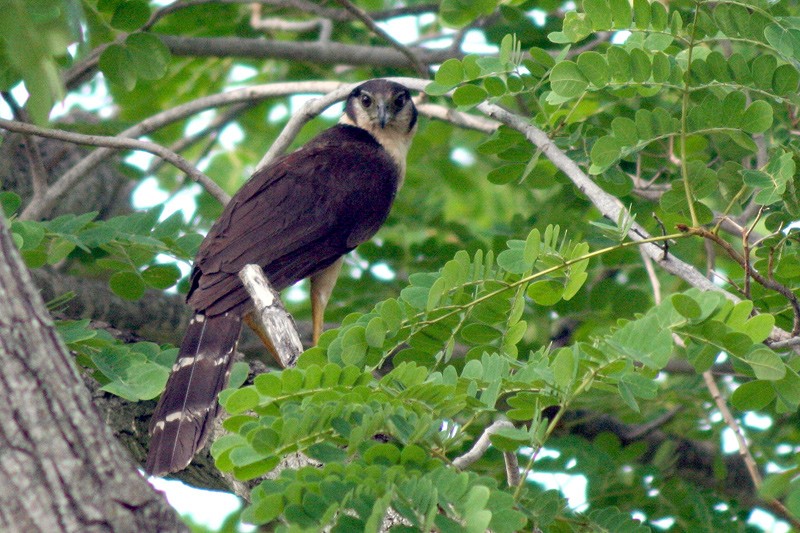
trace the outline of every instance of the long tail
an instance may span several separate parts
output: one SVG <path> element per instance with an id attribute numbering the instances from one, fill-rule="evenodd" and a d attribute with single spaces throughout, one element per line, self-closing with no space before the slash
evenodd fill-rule
<path id="1" fill-rule="evenodd" d="M 188 327 L 165 390 L 160 399 L 150 422 L 150 445 L 145 469 L 148 474 L 159 476 L 181 470 L 188 465 L 197 451 L 203 447 L 211 432 L 219 407 L 217 396 L 228 383 L 232 361 L 241 328 L 241 317 L 231 314 L 208 317 L 197 313 Z"/>

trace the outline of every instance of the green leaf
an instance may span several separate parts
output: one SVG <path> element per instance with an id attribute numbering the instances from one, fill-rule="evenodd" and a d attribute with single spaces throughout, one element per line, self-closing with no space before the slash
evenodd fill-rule
<path id="1" fill-rule="evenodd" d="M 694 299 L 687 295 L 682 293 L 672 295 L 671 302 L 674 308 L 683 316 L 691 320 L 692 319 L 700 318 L 702 313 L 701 307 Z"/>
<path id="2" fill-rule="evenodd" d="M 773 55 L 767 54 L 763 54 L 758 56 L 752 61 L 751 70 L 756 87 L 768 91 L 772 90 L 772 85 L 774 73 L 777 67 L 777 60 Z"/>
<path id="3" fill-rule="evenodd" d="M 464 69 L 460 60 L 453 58 L 447 60 L 440 66 L 435 75 L 434 79 L 437 84 L 442 86 L 451 88 L 457 85 L 463 81 L 465 77 Z"/>
<path id="4" fill-rule="evenodd" d="M 487 174 L 487 181 L 496 185 L 502 185 L 514 182 L 517 182 L 521 180 L 528 165 L 518 163 L 500 166 L 494 169 Z"/>
<path id="5" fill-rule="evenodd" d="M 611 123 L 613 135 L 622 146 L 632 146 L 638 143 L 638 139 L 636 125 L 634 121 L 626 117 L 616 117 Z"/>
<path id="6" fill-rule="evenodd" d="M 502 79 L 496 76 L 491 76 L 484 79 L 483 84 L 485 89 L 490 96 L 494 97 L 498 97 L 504 95 L 507 91 L 506 86 Z"/>
<path id="7" fill-rule="evenodd" d="M 619 29 L 629 29 L 632 23 L 632 9 L 629 0 L 609 0 L 610 9 L 614 23 L 613 27 Z"/>
<path id="8" fill-rule="evenodd" d="M 171 55 L 168 49 L 158 37 L 148 33 L 136 33 L 128 36 L 125 42 L 130 60 L 137 75 L 143 79 L 154 80 L 164 77 L 167 72 L 167 66 Z"/>
<path id="9" fill-rule="evenodd" d="M 11 217 L 21 205 L 21 200 L 20 196 L 13 192 L 9 191 L 0 191 L 0 208 L 6 217 Z"/>
<path id="10" fill-rule="evenodd" d="M 380 311 L 381 317 L 389 330 L 395 333 L 400 327 L 403 316 L 402 310 L 397 300 L 392 298 L 385 301 L 381 304 Z"/>
<path id="11" fill-rule="evenodd" d="M 746 356 L 745 360 L 753 369 L 757 378 L 763 380 L 775 381 L 783 378 L 786 373 L 786 366 L 778 355 L 770 349 L 765 347 L 759 347 Z"/>
<path id="12" fill-rule="evenodd" d="M 629 54 L 620 46 L 611 46 L 607 52 L 607 60 L 612 79 L 622 82 L 629 82 L 631 77 L 631 62 Z"/>
<path id="13" fill-rule="evenodd" d="M 604 56 L 597 52 L 593 51 L 588 51 L 579 55 L 577 59 L 577 65 L 580 71 L 587 80 L 595 86 L 599 88 L 605 87 L 608 83 L 610 78 L 608 66 Z"/>
<path id="14" fill-rule="evenodd" d="M 258 393 L 254 387 L 245 387 L 235 391 L 226 398 L 224 407 L 230 414 L 239 414 L 252 409 L 258 405 L 260 397 Z"/>
<path id="15" fill-rule="evenodd" d="M 129 91 L 133 89 L 136 83 L 136 78 L 135 69 L 131 58 L 126 48 L 117 44 L 112 44 L 105 49 L 100 56 L 98 66 L 106 78 L 111 82 L 119 85 Z"/>
<path id="16" fill-rule="evenodd" d="M 145 287 L 145 283 L 141 276 L 136 272 L 116 272 L 109 280 L 109 285 L 113 292 L 124 299 L 131 300 L 136 300 L 140 298 L 144 295 Z"/>
<path id="17" fill-rule="evenodd" d="M 159 289 L 165 289 L 174 285 L 181 276 L 181 271 L 175 263 L 168 264 L 160 264 L 149 267 L 142 272 L 142 278 L 147 285 Z"/>
<path id="18" fill-rule="evenodd" d="M 469 324 L 462 329 L 461 334 L 462 338 L 468 342 L 477 345 L 489 343 L 498 339 L 502 336 L 502 332 L 486 324 Z"/>
<path id="19" fill-rule="evenodd" d="M 782 27 L 776 23 L 771 23 L 764 28 L 764 36 L 769 44 L 772 46 L 787 59 L 792 59 L 796 56 L 796 52 L 800 47 L 800 33 L 795 29 L 787 29 Z"/>
<path id="20" fill-rule="evenodd" d="M 468 84 L 458 87 L 453 94 L 453 100 L 455 104 L 461 107 L 471 107 L 476 105 L 485 100 L 488 94 L 482 87 L 475 85 Z"/>
<path id="21" fill-rule="evenodd" d="M 256 525 L 266 524 L 279 516 L 284 511 L 284 496 L 279 493 L 261 496 L 257 499 L 242 512 L 241 518 L 244 522 Z"/>
<path id="22" fill-rule="evenodd" d="M 741 385 L 735 390 L 731 396 L 731 402 L 735 408 L 741 411 L 746 411 L 759 410 L 764 408 L 774 400 L 776 396 L 775 391 L 772 385 L 769 381 L 751 381 Z"/>
<path id="23" fill-rule="evenodd" d="M 641 83 L 647 81 L 651 75 L 651 64 L 649 56 L 643 51 L 637 48 L 635 48 L 630 51 L 630 55 L 632 74 L 632 78 L 634 82 Z"/>
<path id="24" fill-rule="evenodd" d="M 752 103 L 745 111 L 742 121 L 742 129 L 748 133 L 762 133 L 771 127 L 773 120 L 773 110 L 771 105 L 767 101 L 759 100 Z"/>
<path id="25" fill-rule="evenodd" d="M 54 265 L 60 262 L 66 258 L 76 247 L 75 243 L 71 240 L 63 237 L 57 237 L 51 242 L 47 252 L 47 264 Z"/>
<path id="26" fill-rule="evenodd" d="M 530 436 L 526 430 L 514 427 L 502 426 L 489 436 L 492 445 L 498 449 L 505 452 L 515 452 L 520 448 L 530 443 Z"/>
<path id="27" fill-rule="evenodd" d="M 620 158 L 622 147 L 620 141 L 614 136 L 607 135 L 597 140 L 593 146 L 590 155 L 593 165 L 597 169 L 594 173 L 598 173 L 615 163 Z"/>
<path id="28" fill-rule="evenodd" d="M 650 23 L 650 2 L 647 0 L 633 0 L 633 11 L 636 28 L 644 30 L 647 29 Z"/>
<path id="29" fill-rule="evenodd" d="M 566 391 L 575 379 L 577 370 L 577 360 L 573 351 L 571 348 L 560 348 L 556 354 L 551 366 L 556 384 L 561 391 Z"/>
<path id="30" fill-rule="evenodd" d="M 379 349 L 383 347 L 386 334 L 386 326 L 383 320 L 379 317 L 374 317 L 369 322 L 365 330 L 365 339 L 368 346 Z"/>
<path id="31" fill-rule="evenodd" d="M 544 306 L 550 306 L 555 304 L 561 300 L 564 290 L 563 284 L 554 280 L 541 280 L 530 284 L 527 290 L 527 294 L 536 304 Z"/>
<path id="32" fill-rule="evenodd" d="M 568 98 L 573 98 L 581 95 L 587 88 L 589 83 L 582 73 L 580 68 L 576 63 L 569 61 L 562 61 L 553 68 L 550 75 L 551 88 L 558 95 Z"/>
<path id="33" fill-rule="evenodd" d="M 146 1 L 140 0 L 128 0 L 118 6 L 113 15 L 110 22 L 111 26 L 118 30 L 130 32 L 136 30 L 145 24 L 148 20 L 150 16 L 150 9 Z"/>
<path id="34" fill-rule="evenodd" d="M 795 94 L 798 92 L 798 85 L 800 82 L 800 74 L 794 66 L 787 64 L 779 65 L 774 73 L 773 82 L 773 89 L 776 94 L 783 96 L 787 96 Z"/>
<path id="35" fill-rule="evenodd" d="M 759 343 L 763 341 L 771 334 L 775 324 L 775 317 L 770 314 L 759 314 L 754 316 L 745 322 L 739 330 L 748 335 L 754 343 Z"/>

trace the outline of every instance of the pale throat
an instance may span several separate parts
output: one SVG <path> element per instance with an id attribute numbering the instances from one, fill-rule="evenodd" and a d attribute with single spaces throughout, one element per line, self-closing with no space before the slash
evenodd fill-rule
<path id="1" fill-rule="evenodd" d="M 377 125 L 370 124 L 368 128 L 355 124 L 347 114 L 343 114 L 338 123 L 358 127 L 369 132 L 391 157 L 397 166 L 399 177 L 397 188 L 401 187 L 405 178 L 406 162 L 407 155 L 415 132 L 417 128 L 416 123 L 410 131 L 402 131 L 406 128 L 398 128 L 396 125 L 392 124 L 385 128 L 381 128 Z"/>

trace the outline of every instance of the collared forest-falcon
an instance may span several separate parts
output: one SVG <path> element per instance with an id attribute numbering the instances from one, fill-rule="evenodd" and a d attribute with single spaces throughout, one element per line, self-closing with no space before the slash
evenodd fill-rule
<path id="1" fill-rule="evenodd" d="M 417 111 L 406 86 L 380 79 L 360 84 L 348 96 L 341 121 L 294 151 L 258 170 L 232 198 L 203 241 L 195 258 L 187 300 L 195 313 L 186 332 L 164 393 L 160 398 L 150 423 L 151 440 L 145 469 L 151 475 L 162 475 L 184 469 L 208 438 L 219 408 L 217 396 L 227 384 L 241 325 L 253 309 L 251 300 L 237 275 L 246 264 L 260 264 L 273 287 L 278 291 L 310 276 L 314 343 L 321 333 L 323 313 L 337 278 L 344 255 L 373 236 L 385 221 L 404 175 L 406 156 L 417 125 Z"/>

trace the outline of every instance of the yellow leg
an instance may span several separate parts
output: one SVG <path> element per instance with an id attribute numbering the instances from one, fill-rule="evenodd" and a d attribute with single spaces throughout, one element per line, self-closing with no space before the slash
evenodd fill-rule
<path id="1" fill-rule="evenodd" d="M 312 324 L 312 334 L 313 344 L 316 346 L 323 330 L 324 322 L 324 312 L 336 282 L 342 266 L 343 258 L 340 258 L 334 263 L 311 277 L 311 290 Z"/>

